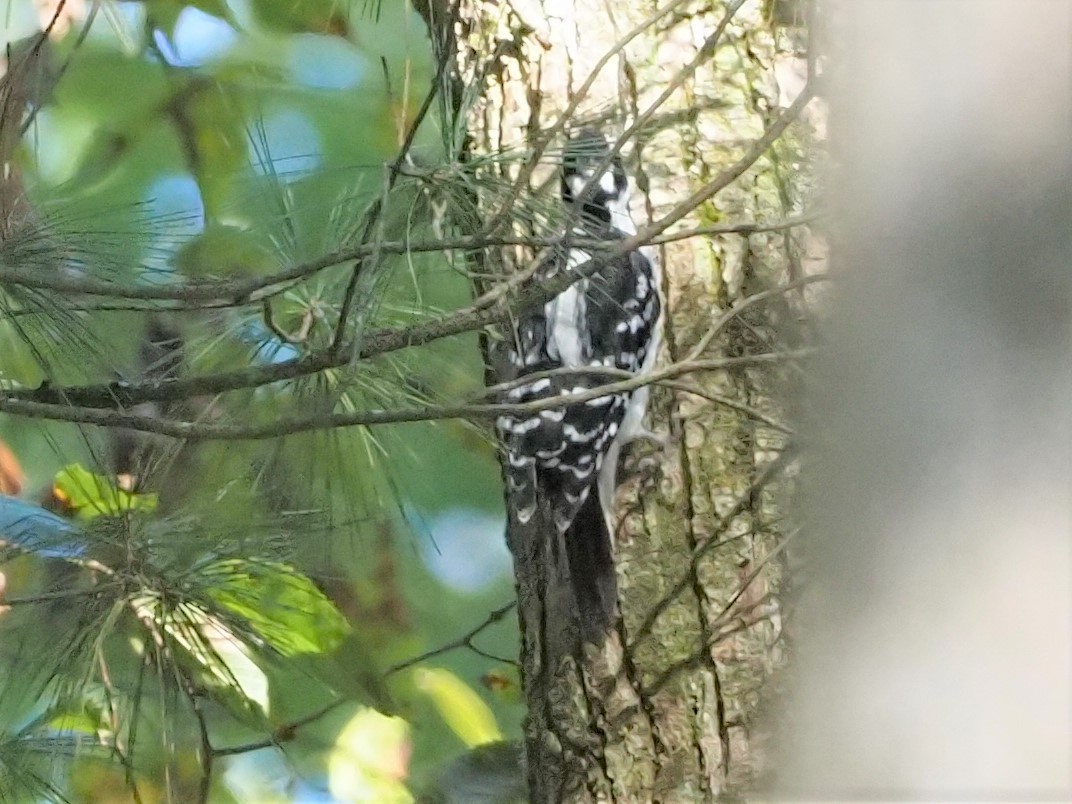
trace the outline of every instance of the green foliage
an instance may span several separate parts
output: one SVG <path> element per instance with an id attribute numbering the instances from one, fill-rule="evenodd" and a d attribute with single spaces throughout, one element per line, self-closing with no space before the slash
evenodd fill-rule
<path id="1" fill-rule="evenodd" d="M 276 266 L 275 258 L 251 231 L 234 226 L 218 224 L 209 226 L 205 230 L 182 245 L 174 257 L 175 266 L 182 275 L 193 278 L 208 277 L 236 277 L 246 275 L 264 274 Z"/>
<path id="2" fill-rule="evenodd" d="M 211 693 L 217 700 L 241 715 L 247 711 L 267 715 L 269 711 L 268 675 L 256 664 L 250 649 L 234 631 L 197 602 L 183 601 L 171 606 L 163 596 L 146 595 L 130 601 L 135 613 L 167 647 L 169 653 L 185 671 L 190 682 Z"/>
<path id="3" fill-rule="evenodd" d="M 177 22 L 181 13 L 187 8 L 195 8 L 211 15 L 232 21 L 233 17 L 228 4 L 225 0 L 193 0 L 189 2 L 185 0 L 143 0 L 147 18 L 147 26 L 162 31 L 170 37 L 174 35 Z"/>
<path id="4" fill-rule="evenodd" d="M 144 800 L 198 800 L 206 751 L 274 742 L 288 752 L 241 750 L 214 757 L 210 800 L 280 800 L 265 780 L 275 775 L 329 788 L 344 800 L 402 801 L 462 750 L 518 733 L 517 700 L 473 689 L 491 665 L 473 652 L 455 651 L 426 673 L 385 674 L 391 665 L 440 644 L 460 620 L 501 605 L 510 588 L 502 579 L 477 594 L 450 589 L 430 573 L 424 561 L 436 517 L 457 509 L 496 514 L 498 469 L 484 433 L 466 424 L 416 424 L 307 433 L 257 442 L 197 443 L 1 414 L 0 435 L 24 465 L 28 479 L 19 499 L 0 497 L 0 705 L 0 798 L 128 800 L 134 784 Z M 148 0 L 104 5 L 84 38 L 77 29 L 52 43 L 54 89 L 33 114 L 14 159 L 27 213 L 0 240 L 0 268 L 58 281 L 57 287 L 0 284 L 0 380 L 6 389 L 104 384 L 116 391 L 145 380 L 233 372 L 322 354 L 343 330 L 349 351 L 378 328 L 409 326 L 469 303 L 469 278 L 439 253 L 367 252 L 370 243 L 432 240 L 434 206 L 466 197 L 434 172 L 455 146 L 434 111 L 415 133 L 414 164 L 392 180 L 389 169 L 435 73 L 423 25 L 409 4 L 345 0 L 261 2 Z M 483 367 L 474 334 L 260 387 L 117 408 L 124 413 L 225 426 L 273 423 L 307 415 L 377 410 L 462 398 L 480 387 Z M 95 281 L 123 291 L 252 281 L 313 264 L 293 280 L 206 302 L 64 291 L 62 282 Z M 339 324 L 356 249 L 366 248 L 356 302 Z M 498 654 L 515 651 L 515 627 L 507 622 L 482 638 Z M 149 336 L 161 328 L 182 344 L 174 364 Z M 187 59 L 213 32 L 230 37 L 227 47 Z M 114 462 L 122 439 L 132 442 L 133 465 L 120 475 Z M 31 0 L 18 0 L 16 13 L 32 20 Z"/>
<path id="5" fill-rule="evenodd" d="M 233 614 L 243 618 L 263 643 L 284 656 L 330 652 L 339 646 L 350 630 L 349 625 L 330 601 L 309 579 L 285 564 L 253 560 L 226 559 L 212 562 L 198 569 L 199 580 L 205 584 L 206 594 L 217 604 Z"/>
<path id="6" fill-rule="evenodd" d="M 345 4 L 334 0 L 253 0 L 252 7 L 259 22 L 266 27 L 274 30 L 292 33 L 308 32 L 346 35 L 350 26 Z"/>
<path id="7" fill-rule="evenodd" d="M 79 520 L 89 521 L 101 516 L 117 517 L 132 512 L 150 513 L 156 509 L 159 496 L 153 493 L 137 494 L 117 487 L 115 483 L 102 475 L 92 473 L 80 465 L 73 464 L 66 467 L 56 476 L 53 486 L 53 492 L 62 505 L 71 510 Z"/>

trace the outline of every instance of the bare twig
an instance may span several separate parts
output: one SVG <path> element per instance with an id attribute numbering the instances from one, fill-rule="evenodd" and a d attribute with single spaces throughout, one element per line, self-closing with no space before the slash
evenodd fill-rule
<path id="1" fill-rule="evenodd" d="M 704 41 L 691 61 L 674 74 L 673 78 L 665 85 L 662 91 L 619 137 L 578 194 L 578 200 L 582 201 L 595 191 L 602 176 L 621 149 L 682 86 L 693 76 L 700 66 L 714 56 L 717 46 L 730 22 L 747 0 L 735 0 L 726 9 L 720 21 Z M 581 206 L 579 202 L 572 214 L 579 214 Z M 567 228 L 572 230 L 572 224 L 568 224 Z"/>
<path id="2" fill-rule="evenodd" d="M 508 217 L 517 200 L 528 187 L 530 179 L 547 147 L 556 135 L 561 132 L 573 117 L 579 105 L 583 102 L 602 71 L 613 58 L 623 51 L 626 46 L 665 16 L 684 4 L 685 0 L 674 0 L 657 10 L 623 36 L 603 54 L 553 125 L 541 132 L 540 140 L 534 144 L 527 163 L 521 169 L 515 181 L 511 192 L 503 201 L 498 210 L 490 216 L 485 230 L 489 232 L 496 231 Z"/>
<path id="3" fill-rule="evenodd" d="M 318 720 L 343 705 L 350 702 L 348 698 L 338 698 L 311 713 L 277 728 L 271 737 L 262 740 L 239 745 L 212 749 L 212 754 L 215 758 L 244 754 L 268 748 L 281 748 L 283 744 L 294 739 L 297 730 Z"/>
<path id="4" fill-rule="evenodd" d="M 123 768 L 125 781 L 134 804 L 142 804 L 143 799 L 139 790 L 132 760 L 121 739 L 122 722 L 118 704 L 119 694 L 115 687 L 103 652 L 99 651 L 97 656 L 109 725 L 112 735 L 111 748 L 117 760 Z"/>
<path id="5" fill-rule="evenodd" d="M 659 385 L 702 398 L 710 402 L 739 411 L 769 427 L 787 435 L 792 435 L 793 431 L 785 425 L 754 408 L 725 396 L 711 392 L 693 385 L 685 383 L 670 381 L 661 381 Z"/>
<path id="6" fill-rule="evenodd" d="M 784 537 L 751 571 L 712 622 L 712 628 L 718 628 L 704 642 L 693 655 L 668 666 L 643 693 L 648 696 L 654 696 L 671 680 L 682 672 L 702 664 L 712 648 L 729 637 L 772 617 L 772 611 L 778 611 L 777 602 L 767 595 L 742 610 L 733 610 L 738 602 L 767 565 L 782 553 L 791 540 L 799 534 L 799 529 L 795 529 Z"/>
<path id="7" fill-rule="evenodd" d="M 694 360 L 699 359 L 716 336 L 731 322 L 748 309 L 771 299 L 782 296 L 789 291 L 819 282 L 829 281 L 829 276 L 825 274 L 818 274 L 811 276 L 805 277 L 752 295 L 742 300 L 715 320 L 704 335 L 687 355 L 686 360 Z"/>
<path id="8" fill-rule="evenodd" d="M 649 635 L 658 619 L 691 584 L 692 576 L 702 559 L 716 549 L 726 544 L 729 540 L 710 539 L 698 545 L 690 559 L 690 569 L 664 593 L 662 598 L 649 612 L 633 636 L 631 643 L 633 648 Z M 796 452 L 792 447 L 787 447 L 773 460 L 765 466 L 747 491 L 739 496 L 736 502 L 720 516 L 712 529 L 716 533 L 725 532 L 734 519 L 749 507 L 754 495 L 776 479 L 790 464 Z"/>
<path id="9" fill-rule="evenodd" d="M 656 679 L 643 689 L 643 696 L 648 697 L 656 695 L 671 681 L 683 672 L 708 664 L 711 650 L 725 640 L 762 622 L 770 620 L 777 608 L 767 597 L 745 610 L 737 614 L 708 638 L 704 640 L 694 653 L 665 667 Z"/>
<path id="10" fill-rule="evenodd" d="M 384 675 L 389 676 L 427 660 L 451 651 L 462 648 L 467 648 L 483 656 L 499 661 L 505 661 L 500 657 L 496 657 L 483 651 L 472 644 L 472 640 L 490 626 L 501 621 L 507 614 L 516 608 L 517 604 L 516 599 L 494 610 L 479 624 L 463 635 L 450 642 L 411 658 L 393 665 L 385 671 Z"/>
<path id="11" fill-rule="evenodd" d="M 417 131 L 431 109 L 433 101 L 441 89 L 445 71 L 453 56 L 453 46 L 439 53 L 436 73 L 413 120 L 409 126 L 400 148 L 389 168 L 383 193 L 370 209 L 365 227 L 360 242 L 366 242 L 375 230 L 377 234 L 373 247 L 371 265 L 365 265 L 361 259 L 351 268 L 351 275 L 345 291 L 330 351 L 334 354 L 340 354 L 343 349 L 348 322 L 357 298 L 357 292 L 362 271 L 375 271 L 379 262 L 384 231 L 386 207 L 389 195 L 394 188 L 401 173 L 401 168 L 410 153 Z"/>
<path id="12" fill-rule="evenodd" d="M 530 411 L 528 406 L 508 406 L 496 408 L 478 404 L 480 399 L 501 394 L 520 384 L 545 377 L 564 375 L 600 375 L 633 383 L 641 382 L 630 373 L 612 368 L 592 367 L 581 370 L 564 368 L 540 372 L 520 379 L 486 388 L 467 404 L 453 407 L 440 406 L 411 410 L 357 412 L 344 417 L 320 417 L 291 423 L 298 428 L 272 431 L 261 428 L 245 431 L 249 438 L 265 438 L 321 427 L 339 427 L 458 417 L 476 418 L 489 417 L 504 412 Z M 16 391 L 0 398 L 0 409 L 13 414 L 39 418 L 52 418 L 106 426 L 121 425 L 180 438 L 195 438 L 199 432 L 203 438 L 243 438 L 237 429 L 218 426 L 211 430 L 195 423 L 136 416 L 119 411 L 114 412 L 86 411 L 86 406 L 68 405 L 61 402 L 32 404 Z M 739 314 L 755 305 L 806 284 L 821 281 L 826 277 L 817 275 L 754 294 L 721 316 L 686 360 L 671 365 L 647 381 L 664 383 L 690 371 L 714 368 L 730 368 L 768 359 L 760 356 L 701 360 L 699 354 L 714 335 Z M 730 405 L 777 429 L 785 431 L 785 427 L 756 411 L 746 410 L 732 400 L 718 399 L 720 403 Z M 558 398 L 557 405 L 593 397 L 571 396 Z M 691 387 L 684 390 L 696 393 Z"/>
<path id="13" fill-rule="evenodd" d="M 233 428 L 206 430 L 204 425 L 150 421 L 120 413 L 90 411 L 71 406 L 87 408 L 122 408 L 148 401 L 170 401 L 255 387 L 314 374 L 349 363 L 351 356 L 331 349 L 290 360 L 198 377 L 150 380 L 139 383 L 114 383 L 58 388 L 46 385 L 31 391 L 11 391 L 0 403 L 0 410 L 23 415 L 111 426 L 120 425 L 187 439 L 191 432 L 217 433 L 201 437 L 226 437 Z M 794 101 L 740 159 L 671 210 L 666 216 L 578 267 L 573 275 L 567 274 L 522 293 L 518 309 L 528 309 L 547 302 L 579 278 L 595 272 L 612 257 L 645 245 L 745 173 L 797 117 L 813 96 L 809 82 Z M 474 330 L 506 319 L 508 311 L 488 309 L 452 314 L 421 324 L 371 333 L 364 340 L 356 357 L 365 358 Z M 364 419 L 346 424 L 425 420 L 437 418 L 488 414 L 464 409 L 448 411 L 432 408 L 408 413 L 403 417 L 383 411 L 369 412 Z M 247 432 L 264 438 L 266 430 L 253 428 Z"/>
<path id="14" fill-rule="evenodd" d="M 591 366 L 583 368 L 563 368 L 543 370 L 526 374 L 518 378 L 486 387 L 470 401 L 496 396 L 539 379 L 561 376 L 603 376 L 627 379 L 636 376 L 631 372 L 611 367 Z M 746 310 L 760 303 L 780 296 L 805 285 L 829 280 L 829 276 L 816 274 L 812 276 L 762 291 L 743 299 L 730 310 L 725 312 L 712 326 L 707 336 L 707 341 L 703 343 L 704 348 L 694 348 L 685 360 L 699 360 L 711 337 Z"/>
<path id="15" fill-rule="evenodd" d="M 52 592 L 46 592 L 31 596 L 17 597 L 3 600 L 3 605 L 8 606 L 31 605 L 42 603 L 53 602 L 57 600 L 69 600 L 73 598 L 90 597 L 95 596 L 109 589 L 121 588 L 123 583 L 115 582 L 113 583 L 100 584 L 88 589 L 66 590 L 59 590 Z"/>
<path id="16" fill-rule="evenodd" d="M 293 345 L 302 343 L 307 339 L 316 315 L 312 306 L 308 307 L 303 313 L 300 326 L 297 332 L 293 334 L 285 332 L 274 319 L 273 310 L 271 304 L 271 300 L 266 298 L 262 302 L 262 319 L 268 329 L 282 342 Z"/>
<path id="17" fill-rule="evenodd" d="M 265 276 L 230 280 L 204 281 L 184 284 L 150 285 L 121 284 L 91 277 L 41 272 L 31 268 L 0 264 L 0 283 L 45 290 L 71 295 L 80 294 L 129 300 L 177 302 L 195 309 L 239 305 L 260 301 L 279 292 L 284 287 L 311 277 L 327 268 L 368 257 L 378 250 L 381 254 L 410 254 L 476 250 L 509 246 L 521 246 L 536 249 L 560 246 L 565 241 L 562 235 L 540 237 L 505 235 L 488 236 L 474 235 L 425 241 L 394 240 L 360 245 L 326 254 Z M 650 239 L 652 245 L 674 242 L 694 237 L 779 231 L 809 224 L 817 219 L 821 213 L 810 213 L 780 221 L 710 225 L 661 234 Z M 579 249 L 594 249 L 607 244 L 605 240 L 571 235 L 570 244 Z"/>
<path id="18" fill-rule="evenodd" d="M 211 790 L 215 754 L 211 742 L 206 716 L 201 705 L 201 700 L 193 684 L 183 677 L 185 684 L 185 692 L 189 701 L 197 723 L 200 743 L 198 752 L 201 765 L 201 774 L 198 787 L 198 804 L 207 804 Z"/>

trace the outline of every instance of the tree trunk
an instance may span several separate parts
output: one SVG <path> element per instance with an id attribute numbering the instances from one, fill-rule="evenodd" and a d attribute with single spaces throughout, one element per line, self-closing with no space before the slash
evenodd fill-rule
<path id="1" fill-rule="evenodd" d="M 786 580 L 783 546 L 788 538 L 778 499 L 789 461 L 776 391 L 793 377 L 791 360 L 768 358 L 702 374 L 687 374 L 655 392 L 651 424 L 668 436 L 668 445 L 634 449 L 632 478 L 619 490 L 616 548 L 622 626 L 602 646 L 581 646 L 553 530 L 538 515 L 524 527 L 511 518 L 508 539 L 515 554 L 527 718 L 525 736 L 527 778 L 533 802 L 584 801 L 702 802 L 740 789 L 763 770 L 762 741 L 753 728 L 775 672 L 784 662 L 780 602 Z M 524 0 L 507 5 L 474 0 L 462 4 L 459 27 L 462 83 L 480 91 L 468 118 L 472 151 L 483 155 L 560 146 L 564 131 L 595 122 L 614 135 L 630 127 L 667 88 L 676 87 L 647 120 L 626 150 L 634 177 L 646 196 L 633 212 L 639 223 L 658 219 L 697 190 L 740 174 L 726 188 L 691 211 L 678 228 L 786 219 L 798 213 L 807 186 L 806 153 L 815 125 L 795 125 L 771 148 L 753 146 L 800 90 L 807 63 L 803 28 L 781 26 L 787 4 L 681 3 L 660 16 L 651 0 L 621 4 Z M 792 292 L 774 293 L 735 317 L 726 312 L 749 296 L 798 279 L 809 268 L 801 253 L 810 240 L 797 228 L 681 239 L 663 247 L 669 305 L 665 362 L 782 353 L 785 330 L 774 325 L 796 311 L 803 300 Z M 554 160 L 529 152 L 526 158 L 495 163 L 498 180 L 523 184 L 522 198 L 549 194 Z M 483 271 L 506 273 L 532 256 L 514 250 L 485 253 Z M 596 62 L 615 52 L 585 95 L 578 93 Z M 615 45 L 640 22 L 654 22 L 616 52 Z M 514 233 L 527 234 L 523 216 L 514 215 Z M 481 202 L 490 217 L 502 195 Z"/>

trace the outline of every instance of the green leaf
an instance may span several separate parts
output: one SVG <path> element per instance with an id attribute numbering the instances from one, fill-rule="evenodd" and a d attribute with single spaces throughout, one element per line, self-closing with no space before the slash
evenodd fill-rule
<path id="1" fill-rule="evenodd" d="M 472 747 L 502 740 L 502 736 L 492 712 L 475 691 L 448 670 L 440 668 L 418 668 L 413 675 L 417 688 L 429 695 L 445 722 L 467 746 Z"/>
<path id="2" fill-rule="evenodd" d="M 70 712 L 56 715 L 48 722 L 48 726 L 52 729 L 63 732 L 73 732 L 96 736 L 102 723 L 99 713 L 84 712 Z"/>
<path id="3" fill-rule="evenodd" d="M 74 692 L 73 696 L 59 701 L 38 719 L 38 723 L 51 730 L 91 736 L 96 740 L 103 740 L 112 736 L 112 728 L 107 714 L 110 700 L 123 695 L 117 688 L 109 691 L 102 684 L 95 682 L 87 682 Z"/>
<path id="4" fill-rule="evenodd" d="M 217 81 L 191 81 L 188 92 L 180 93 L 173 100 L 175 111 L 172 115 L 175 128 L 190 158 L 189 166 L 199 185 L 207 221 L 214 222 L 225 212 L 226 203 L 236 176 L 248 165 L 248 143 L 246 115 L 242 107 L 242 93 Z"/>
<path id="5" fill-rule="evenodd" d="M 225 559 L 212 562 L 200 571 L 201 579 L 213 579 L 206 589 L 207 596 L 221 607 L 242 618 L 265 643 L 284 656 L 330 652 L 337 647 L 350 631 L 349 624 L 328 598 L 306 577 L 288 565 L 277 562 Z"/>
<path id="6" fill-rule="evenodd" d="M 245 706 L 255 708 L 265 715 L 269 713 L 269 686 L 266 674 L 253 660 L 250 650 L 226 624 L 196 603 L 185 601 L 173 607 L 166 607 L 157 595 L 146 595 L 131 602 L 137 616 L 155 632 L 163 632 L 180 659 L 183 655 L 202 671 L 200 680 L 204 685 L 221 693 L 222 703 L 231 703 L 230 696 L 237 694 Z"/>
<path id="7" fill-rule="evenodd" d="M 119 488 L 108 478 L 93 473 L 78 464 L 71 464 L 59 472 L 54 481 L 53 494 L 81 520 L 88 521 L 101 516 L 119 516 L 127 512 L 138 511 L 150 513 L 157 508 L 158 498 L 155 493 L 137 494 Z"/>

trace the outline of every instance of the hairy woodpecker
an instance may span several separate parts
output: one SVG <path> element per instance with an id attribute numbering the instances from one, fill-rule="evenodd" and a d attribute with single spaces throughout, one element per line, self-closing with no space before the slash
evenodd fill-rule
<path id="1" fill-rule="evenodd" d="M 614 254 L 615 243 L 637 233 L 628 208 L 629 180 L 617 156 L 599 177 L 595 175 L 611 153 L 602 134 L 587 128 L 572 138 L 564 150 L 561 171 L 561 194 L 573 237 L 606 242 L 606 248 L 571 247 L 568 240 L 540 264 L 534 278 L 539 283 L 574 272 L 578 279 L 543 307 L 523 312 L 517 319 L 506 354 L 515 379 L 554 369 L 576 369 L 540 377 L 507 390 L 504 402 L 522 403 L 586 391 L 615 380 L 611 375 L 583 372 L 587 367 L 614 368 L 642 375 L 652 371 L 659 347 L 663 311 L 661 270 L 655 249 L 642 248 Z M 617 596 L 611 530 L 618 458 L 622 445 L 645 433 L 642 423 L 649 395 L 647 386 L 629 392 L 613 394 L 536 413 L 499 416 L 496 423 L 507 454 L 506 471 L 508 515 L 527 525 L 542 500 L 560 541 L 552 547 L 563 550 L 583 629 L 589 635 L 601 633 L 613 622 Z"/>

